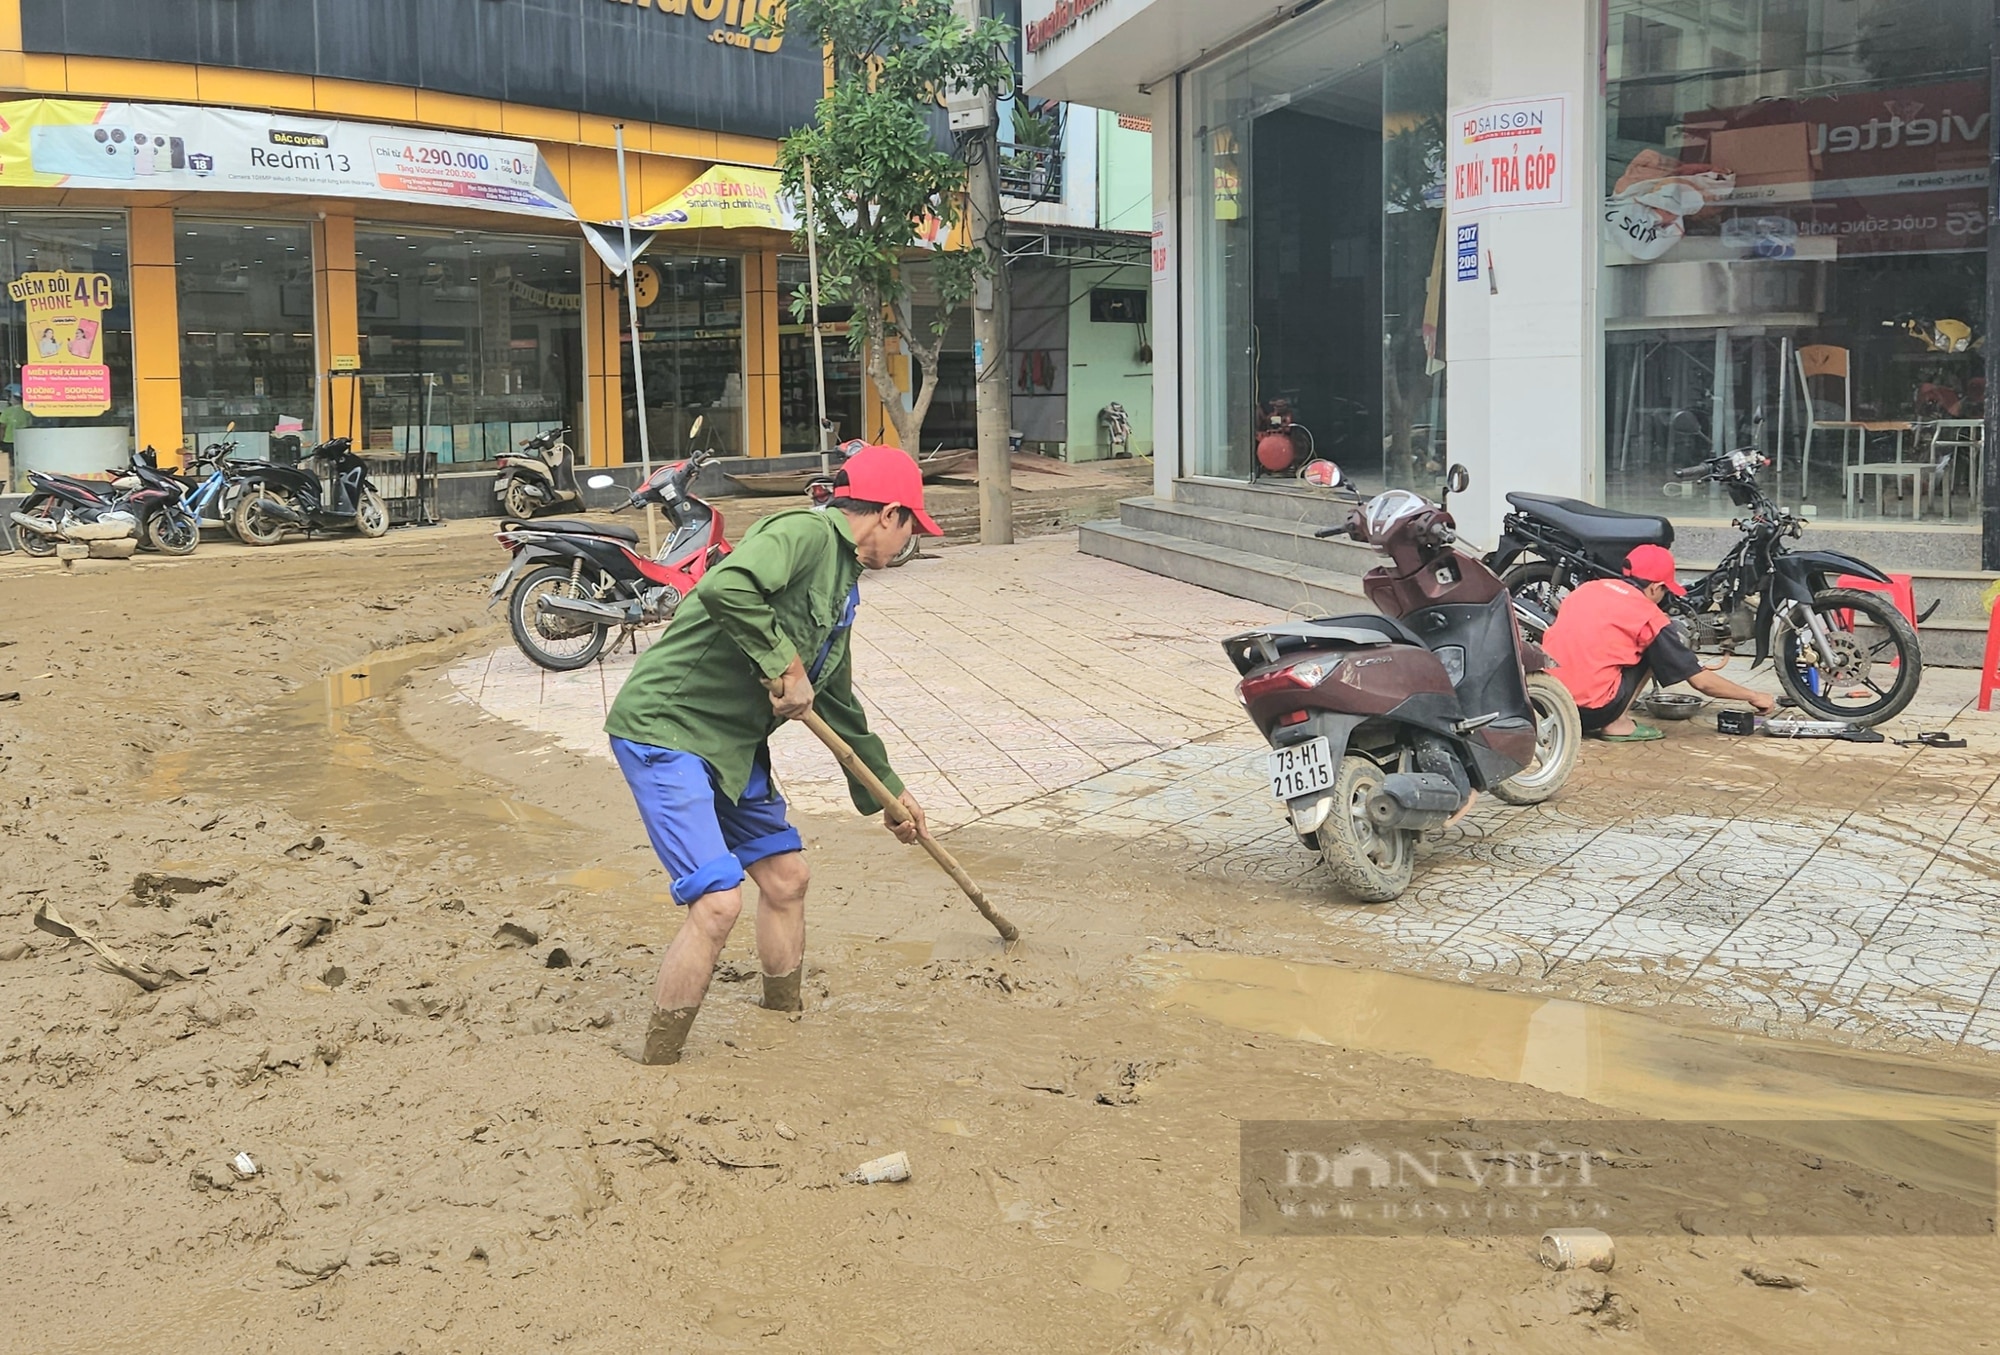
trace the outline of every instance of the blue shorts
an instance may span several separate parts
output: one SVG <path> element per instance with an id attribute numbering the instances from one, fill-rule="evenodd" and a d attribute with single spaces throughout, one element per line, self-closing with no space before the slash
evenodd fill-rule
<path id="1" fill-rule="evenodd" d="M 716 787 L 716 774 L 707 762 L 694 754 L 611 737 L 611 748 L 630 786 L 653 847 L 672 880 L 672 898 L 684 907 L 703 895 L 741 885 L 745 867 L 766 858 L 803 849 L 801 834 L 786 821 L 786 804 L 770 779 L 767 752 L 757 757 L 742 799 L 732 803 Z"/>

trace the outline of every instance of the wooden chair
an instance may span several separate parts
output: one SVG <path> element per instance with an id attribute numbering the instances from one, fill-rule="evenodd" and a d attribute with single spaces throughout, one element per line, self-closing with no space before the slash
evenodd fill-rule
<path id="1" fill-rule="evenodd" d="M 1817 432 L 1825 430 L 1839 433 L 1841 442 L 1841 466 L 1845 498 L 1851 506 L 1858 477 L 1849 475 L 1851 446 L 1853 462 L 1866 463 L 1867 437 L 1870 433 L 1894 433 L 1896 438 L 1896 465 L 1902 462 L 1903 437 L 1915 428 L 1910 420 L 1856 420 L 1852 417 L 1850 353 L 1846 348 L 1830 345 L 1805 345 L 1795 351 L 1805 423 L 1801 478 L 1801 500 L 1810 500 L 1810 472 L 1812 445 Z M 1819 418 L 1812 383 L 1816 380 L 1838 382 L 1840 419 Z"/>

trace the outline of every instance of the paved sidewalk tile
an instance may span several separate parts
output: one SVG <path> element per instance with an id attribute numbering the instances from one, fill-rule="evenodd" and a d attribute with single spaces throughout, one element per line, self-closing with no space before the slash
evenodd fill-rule
<path id="1" fill-rule="evenodd" d="M 1932 669 L 1910 717 L 1894 722 L 1892 737 L 1944 726 L 1971 737 L 1966 751 L 1728 738 L 1703 721 L 1673 726 L 1665 744 L 1586 747 L 1576 778 L 1555 802 L 1520 809 L 1484 799 L 1463 823 L 1425 840 L 1413 888 L 1394 904 L 1362 909 L 1340 900 L 1267 791 L 1262 742 L 1244 719 L 1218 639 L 1279 615 L 1266 608 L 1078 554 L 1070 537 L 1001 548 L 967 547 L 866 579 L 855 643 L 857 686 L 892 760 L 942 830 L 977 822 L 1101 838 L 1110 850 L 1155 853 L 1164 841 L 1189 855 L 1195 877 L 1252 881 L 1293 893 L 1335 934 L 1371 940 L 1408 968 L 1451 974 L 1501 973 L 1584 998 L 1610 973 L 1624 1000 L 1695 1003 L 1749 1028 L 1813 1025 L 1873 1040 L 1945 1041 L 2000 1050 L 2000 773 L 1989 754 L 2000 718 L 1972 711 L 1975 674 Z M 544 674 L 510 646 L 460 664 L 450 678 L 465 698 L 588 755 L 609 757 L 600 724 L 633 659 L 628 651 L 578 674 Z M 788 726 L 772 742 L 785 793 L 810 812 L 851 813 L 839 768 L 803 728 Z M 1736 663 L 1731 676 L 1770 690 L 1771 676 Z"/>

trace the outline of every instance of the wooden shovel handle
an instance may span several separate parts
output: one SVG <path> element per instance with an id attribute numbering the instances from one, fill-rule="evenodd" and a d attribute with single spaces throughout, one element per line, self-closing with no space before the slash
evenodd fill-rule
<path id="1" fill-rule="evenodd" d="M 844 770 L 869 791 L 881 806 L 888 821 L 894 826 L 909 821 L 911 816 L 901 802 L 857 755 L 849 744 L 814 711 L 808 710 L 800 719 L 831 751 Z M 1007 943 L 1019 938 L 1018 929 L 989 904 L 980 888 L 945 848 L 926 833 L 920 833 L 918 840 L 937 864 L 949 875 L 982 915 Z"/>

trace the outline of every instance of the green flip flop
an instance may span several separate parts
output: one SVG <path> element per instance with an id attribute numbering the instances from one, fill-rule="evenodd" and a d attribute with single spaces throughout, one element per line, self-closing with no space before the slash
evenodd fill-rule
<path id="1" fill-rule="evenodd" d="M 1635 721 L 1635 729 L 1632 733 L 1614 735 L 1601 732 L 1594 733 L 1593 737 L 1608 742 L 1647 742 L 1660 740 L 1664 738 L 1662 729 Z"/>

